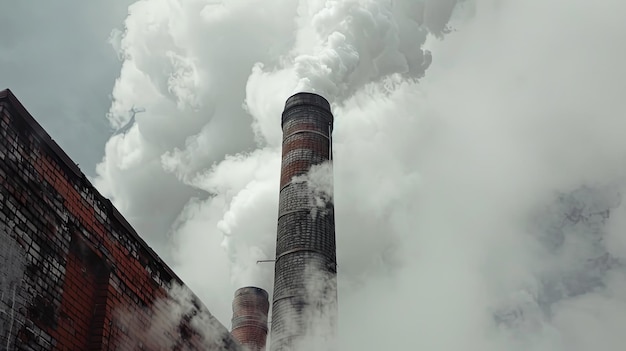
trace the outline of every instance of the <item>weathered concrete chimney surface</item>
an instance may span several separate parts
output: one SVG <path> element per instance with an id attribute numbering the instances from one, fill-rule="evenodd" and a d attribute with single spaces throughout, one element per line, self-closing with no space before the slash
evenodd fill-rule
<path id="1" fill-rule="evenodd" d="M 260 351 L 265 350 L 268 328 L 268 317 L 269 305 L 268 294 L 265 290 L 255 287 L 244 287 L 237 290 L 234 295 L 234 299 L 232 305 L 233 313 L 231 334 L 238 342 L 246 347 L 251 351 Z"/>
<path id="2" fill-rule="evenodd" d="M 329 163 L 332 158 L 331 136 L 334 120 L 329 102 L 319 95 L 308 93 L 298 93 L 287 99 L 282 118 L 283 141 L 275 270 L 274 290 L 273 294 L 270 351 L 281 351 L 292 350 L 301 338 L 310 335 L 311 313 L 321 315 L 316 311 L 321 306 L 334 306 L 323 313 L 317 323 L 331 325 L 335 324 L 333 311 L 336 307 L 336 247 L 335 238 L 334 207 L 329 195 L 320 206 L 319 201 L 313 201 L 314 191 L 308 182 L 293 177 L 307 176 L 312 166 Z"/>

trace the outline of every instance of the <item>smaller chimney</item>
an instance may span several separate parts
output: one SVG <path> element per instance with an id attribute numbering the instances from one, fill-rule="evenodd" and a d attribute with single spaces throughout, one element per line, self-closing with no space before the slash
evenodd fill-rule
<path id="1" fill-rule="evenodd" d="M 232 304 L 233 312 L 231 334 L 238 342 L 246 347 L 251 351 L 261 351 L 265 350 L 266 341 L 268 329 L 268 323 L 267 323 L 269 307 L 268 293 L 263 289 L 255 287 L 244 287 L 237 290 L 234 295 L 234 299 Z"/>

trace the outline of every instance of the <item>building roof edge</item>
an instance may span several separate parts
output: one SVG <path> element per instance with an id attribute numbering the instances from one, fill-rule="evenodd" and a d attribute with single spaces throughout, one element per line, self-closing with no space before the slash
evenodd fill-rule
<path id="1" fill-rule="evenodd" d="M 58 159 L 67 172 L 69 176 L 73 176 L 77 182 L 88 188 L 98 199 L 107 204 L 109 215 L 135 239 L 156 262 L 160 263 L 165 271 L 169 274 L 180 284 L 184 284 L 182 280 L 171 269 L 156 253 L 137 232 L 110 201 L 109 199 L 102 195 L 83 173 L 78 166 L 34 118 L 17 98 L 10 89 L 5 89 L 0 91 L 0 103 L 5 102 L 14 109 L 17 114 L 36 135 L 40 140 Z"/>

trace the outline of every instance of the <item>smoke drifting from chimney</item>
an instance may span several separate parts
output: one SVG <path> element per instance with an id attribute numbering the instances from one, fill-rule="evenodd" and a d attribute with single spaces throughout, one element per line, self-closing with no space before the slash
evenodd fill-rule
<path id="1" fill-rule="evenodd" d="M 268 315 L 269 307 L 268 293 L 263 289 L 255 287 L 244 287 L 237 290 L 234 295 L 234 299 L 232 305 L 233 312 L 232 323 L 232 335 L 238 342 L 245 346 L 251 351 L 261 351 L 265 350 L 268 327 L 267 319 Z"/>
<path id="2" fill-rule="evenodd" d="M 341 313 L 339 339 L 342 350 L 456 350 L 561 351 L 616 350 L 626 343 L 626 335 L 620 329 L 626 315 L 626 267 L 612 267 L 605 273 L 586 268 L 604 245 L 621 262 L 626 262 L 626 202 L 611 212 L 606 233 L 583 230 L 584 219 L 577 226 L 535 229 L 565 240 L 564 246 L 548 253 L 529 231 L 528 212 L 544 211 L 554 192 L 567 192 L 584 184 L 601 184 L 623 174 L 626 151 L 623 94 L 626 75 L 624 39 L 626 3 L 615 0 L 592 2 L 581 0 L 463 1 L 451 16 L 453 31 L 440 41 L 432 38 L 431 30 L 446 26 L 433 20 L 451 17 L 435 7 L 448 3 L 435 0 L 257 1 L 217 1 L 204 9 L 206 1 L 139 1 L 131 10 L 122 42 L 124 65 L 114 90 L 111 118 L 125 123 L 132 104 L 146 108 L 127 133 L 114 136 L 108 144 L 97 182 L 157 252 L 172 256 L 173 267 L 220 321 L 231 319 L 232 292 L 240 286 L 262 286 L 271 294 L 273 267 L 254 263 L 274 256 L 281 135 L 278 119 L 286 99 L 307 76 L 312 89 L 332 100 L 336 120 L 333 138 L 337 246 L 340 263 Z M 588 271 L 600 286 L 581 296 L 569 294 L 581 284 L 563 284 L 562 276 L 576 283 Z M 345 42 L 327 40 L 338 31 L 360 52 L 358 69 L 350 71 Z M 177 109 L 177 101 L 203 101 L 203 108 Z M 169 237 L 159 234 L 169 230 L 158 218 L 178 218 Z M 433 62 L 418 83 L 428 62 L 421 59 L 426 49 L 432 52 Z M 564 216 L 551 214 L 550 222 L 561 226 Z M 301 61 L 304 54 L 321 59 Z M 621 193 L 626 193 L 626 183 L 620 182 Z"/>

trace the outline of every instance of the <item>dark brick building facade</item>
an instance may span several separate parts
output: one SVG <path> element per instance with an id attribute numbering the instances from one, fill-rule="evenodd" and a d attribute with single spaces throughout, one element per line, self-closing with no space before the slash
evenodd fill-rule
<path id="1" fill-rule="evenodd" d="M 80 170 L 32 117 L 9 90 L 0 91 L 0 350 L 236 350 L 241 349 L 230 334 L 184 286 L 180 280 L 147 245 L 107 199 L 100 195 Z"/>

